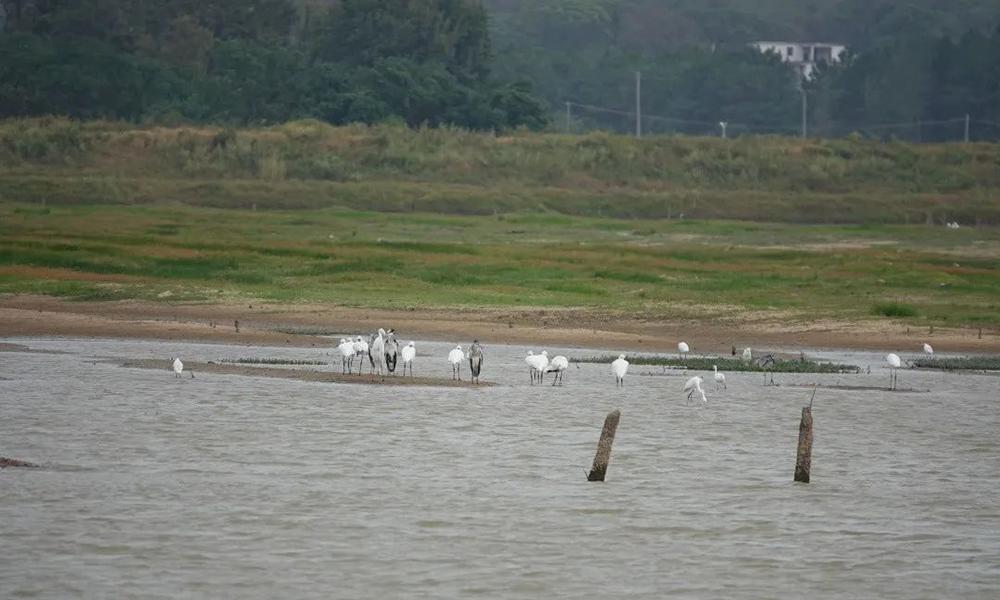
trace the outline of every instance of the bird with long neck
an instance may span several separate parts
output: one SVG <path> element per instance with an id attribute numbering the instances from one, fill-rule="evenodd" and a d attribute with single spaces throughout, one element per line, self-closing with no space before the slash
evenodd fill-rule
<path id="1" fill-rule="evenodd" d="M 901 366 L 901 360 L 899 356 L 894 353 L 891 353 L 886 356 L 886 361 L 890 368 L 890 384 L 889 389 L 894 390 L 896 389 L 898 377 L 897 371 Z"/>
<path id="2" fill-rule="evenodd" d="M 415 343 L 414 341 L 410 341 L 407 346 L 402 349 L 401 354 L 403 361 L 403 375 L 405 376 L 407 368 L 409 365 L 410 375 L 413 376 L 413 361 L 416 354 Z"/>
<path id="3" fill-rule="evenodd" d="M 461 345 L 458 345 L 448 353 L 448 362 L 451 364 L 453 372 L 453 380 L 461 381 L 460 372 L 461 363 L 464 359 L 464 354 Z"/>
<path id="4" fill-rule="evenodd" d="M 611 363 L 612 372 L 615 376 L 616 380 L 616 387 L 624 387 L 624 378 L 628 370 L 629 363 L 626 359 L 624 354 L 620 354 L 618 358 Z"/>
<path id="5" fill-rule="evenodd" d="M 555 373 L 552 385 L 555 386 L 558 382 L 561 386 L 565 372 L 569 366 L 569 361 L 565 356 L 557 355 L 549 362 L 545 372 Z"/>
<path id="6" fill-rule="evenodd" d="M 720 385 L 724 388 L 722 389 L 727 389 L 726 384 L 726 379 L 724 374 L 719 372 L 718 371 L 717 365 L 713 365 L 713 370 L 714 372 L 713 377 L 716 384 L 716 389 L 717 391 Z"/>
<path id="7" fill-rule="evenodd" d="M 469 350 L 468 360 L 473 383 L 478 384 L 483 362 L 483 349 L 478 340 L 475 339 Z"/>
<path id="8" fill-rule="evenodd" d="M 703 381 L 702 377 L 698 376 L 694 376 L 687 380 L 682 391 L 688 392 L 687 397 L 688 401 L 690 401 L 691 397 L 695 392 L 699 393 L 703 402 L 707 403 L 707 398 L 701 386 Z"/>

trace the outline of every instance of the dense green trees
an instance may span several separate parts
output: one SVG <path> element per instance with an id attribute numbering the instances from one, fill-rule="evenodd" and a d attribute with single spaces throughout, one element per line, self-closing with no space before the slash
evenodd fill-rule
<path id="1" fill-rule="evenodd" d="M 411 125 L 450 123 L 468 127 L 496 129 L 544 125 L 545 109 L 525 83 L 500 81 L 490 77 L 491 47 L 486 10 L 477 0 L 344 0 L 334 3 L 277 0 L 0 0 L 5 20 L 0 39 L 0 117 L 53 113 L 79 117 L 267 123 L 302 117 L 316 117 L 335 123 L 400 119 Z"/>
<path id="2" fill-rule="evenodd" d="M 312 116 L 332 123 L 398 121 L 414 126 L 450 123 L 471 128 L 562 127 L 565 102 L 571 102 L 571 127 L 631 130 L 635 71 L 642 71 L 645 131 L 715 134 L 724 120 L 732 132 L 797 132 L 800 123 L 801 83 L 779 59 L 750 51 L 746 42 L 763 39 L 812 40 L 849 43 L 851 59 L 823 70 L 807 85 L 810 131 L 822 135 L 864 134 L 927 140 L 961 137 L 965 113 L 974 117 L 973 138 L 1000 138 L 1000 4 L 993 0 L 719 0 L 271 0 L 0 0 L 0 117 L 49 113 L 136 120 L 265 123 Z"/>

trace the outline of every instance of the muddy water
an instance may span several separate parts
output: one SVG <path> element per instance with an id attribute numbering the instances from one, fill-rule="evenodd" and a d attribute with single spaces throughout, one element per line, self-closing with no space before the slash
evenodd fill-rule
<path id="1" fill-rule="evenodd" d="M 0 352 L 0 454 L 43 463 L 42 470 L 0 470 L 0 597 L 206 597 L 273 598 L 554 597 L 825 598 L 1000 598 L 1000 377 L 902 371 L 898 384 L 912 392 L 824 390 L 816 394 L 813 484 L 791 483 L 799 414 L 809 392 L 791 384 L 885 385 L 889 379 L 876 354 L 829 355 L 873 368 L 871 375 L 776 375 L 780 387 L 762 387 L 759 375 L 728 374 L 728 392 L 709 391 L 709 405 L 687 404 L 680 394 L 683 375 L 641 375 L 647 368 L 633 368 L 624 390 L 616 390 L 606 365 L 571 366 L 564 387 L 530 387 L 521 347 L 488 347 L 484 377 L 502 385 L 481 389 L 387 388 L 208 374 L 176 380 L 171 373 L 123 368 L 98 358 L 181 358 L 203 361 L 250 356 L 333 359 L 327 350 L 242 348 L 217 345 L 120 341 L 18 339 L 9 341 L 66 354 Z M 622 408 L 622 417 L 606 484 L 585 482 L 603 417 L 612 408 Z M 448 376 L 447 344 L 421 343 L 416 374 Z"/>

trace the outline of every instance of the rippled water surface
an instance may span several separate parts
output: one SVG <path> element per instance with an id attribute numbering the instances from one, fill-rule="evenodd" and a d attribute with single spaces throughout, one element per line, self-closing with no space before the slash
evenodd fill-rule
<path id="1" fill-rule="evenodd" d="M 794 598 L 1000 598 L 1000 377 L 901 371 L 899 385 L 910 392 L 819 390 L 816 397 L 812 484 L 791 483 L 800 411 L 810 392 L 789 384 L 886 385 L 879 356 L 859 353 L 828 356 L 873 368 L 870 375 L 775 375 L 779 387 L 763 387 L 760 375 L 728 374 L 728 392 L 709 390 L 709 405 L 687 404 L 679 391 L 685 377 L 633 366 L 625 390 L 616 390 L 607 365 L 572 366 L 562 388 L 530 387 L 521 347 L 488 347 L 484 377 L 501 385 L 478 389 L 407 388 L 328 384 L 209 374 L 182 380 L 165 371 L 129 369 L 94 360 L 100 357 L 182 357 L 193 362 L 247 356 L 332 359 L 327 350 L 119 341 L 17 339 L 9 341 L 66 354 L 0 352 L 0 454 L 39 462 L 45 468 L 0 470 L 0 597 L 110 597 L 369 598 L 474 596 L 516 598 L 589 597 Z M 615 407 L 623 411 L 606 484 L 585 482 L 604 416 Z M 419 343 L 416 374 L 448 376 L 447 344 Z"/>

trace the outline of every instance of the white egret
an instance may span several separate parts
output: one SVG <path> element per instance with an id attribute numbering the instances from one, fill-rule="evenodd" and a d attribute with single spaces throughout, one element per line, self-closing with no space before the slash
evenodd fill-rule
<path id="1" fill-rule="evenodd" d="M 361 336 L 357 336 L 356 340 L 353 342 L 353 346 L 355 353 L 355 358 L 359 363 L 359 376 L 362 372 L 365 357 L 367 357 L 369 349 L 369 345 Z"/>
<path id="2" fill-rule="evenodd" d="M 629 366 L 629 362 L 626 359 L 624 354 L 620 354 L 618 358 L 611 363 L 612 372 L 615 376 L 616 380 L 616 387 L 624 387 L 624 378 L 627 372 Z"/>
<path id="3" fill-rule="evenodd" d="M 931 345 L 927 343 L 923 343 L 923 350 L 926 354 L 930 355 L 934 355 L 934 350 Z"/>
<path id="4" fill-rule="evenodd" d="M 750 363 L 752 360 L 752 355 L 751 348 L 747 347 L 743 350 L 742 354 L 742 358 L 744 362 Z"/>
<path id="5" fill-rule="evenodd" d="M 682 342 L 678 343 L 677 347 L 679 352 L 679 356 L 682 358 L 688 353 L 690 349 L 687 343 L 682 341 Z"/>
<path id="6" fill-rule="evenodd" d="M 481 372 L 483 361 L 483 349 L 478 340 L 475 340 L 469 350 L 469 362 L 473 383 L 479 383 L 479 377 Z"/>
<path id="7" fill-rule="evenodd" d="M 402 349 L 401 354 L 403 361 L 403 374 L 405 377 L 407 365 L 409 367 L 411 376 L 413 375 L 412 370 L 412 364 L 416 354 L 415 343 L 414 341 L 410 341 L 407 346 Z"/>
<path id="8" fill-rule="evenodd" d="M 369 344 L 368 356 L 371 364 L 373 378 L 376 371 L 384 379 L 385 357 L 385 339 L 386 333 L 384 329 L 380 328 Z"/>
<path id="9" fill-rule="evenodd" d="M 552 385 L 555 386 L 557 382 L 562 383 L 564 372 L 569 368 L 569 361 L 565 356 L 557 355 L 550 362 L 545 372 L 555 372 Z"/>
<path id="10" fill-rule="evenodd" d="M 717 365 L 713 365 L 713 369 L 714 373 L 713 377 L 716 384 L 716 390 L 717 392 L 720 385 L 721 385 L 725 391 L 726 388 L 727 390 L 725 374 L 718 372 Z"/>
<path id="11" fill-rule="evenodd" d="M 173 360 L 172 367 L 176 378 L 180 378 L 182 374 L 184 366 L 182 362 L 178 357 Z"/>
<path id="12" fill-rule="evenodd" d="M 695 376 L 689 379 L 688 379 L 684 386 L 683 391 L 688 392 L 687 396 L 688 402 L 695 392 L 699 393 L 703 402 L 707 403 L 707 399 L 701 386 L 703 382 L 703 378 L 699 376 Z"/>
<path id="13" fill-rule="evenodd" d="M 457 378 L 461 382 L 460 373 L 460 366 L 464 359 L 464 354 L 460 345 L 451 350 L 448 355 L 448 361 L 451 363 L 453 371 L 453 380 Z"/>
<path id="14" fill-rule="evenodd" d="M 886 356 L 886 361 L 889 365 L 890 369 L 890 385 L 889 389 L 892 390 L 896 389 L 897 379 L 897 375 L 896 370 L 901 367 L 901 360 L 899 356 L 894 353 L 891 353 Z"/>
<path id="15" fill-rule="evenodd" d="M 529 375 L 532 386 L 535 380 L 536 375 L 534 363 L 534 354 L 532 350 L 528 350 L 525 360 L 529 367 Z"/>
<path id="16" fill-rule="evenodd" d="M 548 353 L 543 350 L 542 353 L 534 356 L 532 361 L 536 372 L 537 379 L 540 384 L 543 382 L 544 374 L 549 364 Z"/>
<path id="17" fill-rule="evenodd" d="M 338 347 L 338 351 L 340 352 L 342 360 L 342 372 L 352 372 L 352 364 L 355 356 L 354 343 L 346 339 L 341 339 L 340 345 Z"/>

